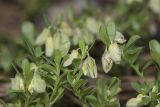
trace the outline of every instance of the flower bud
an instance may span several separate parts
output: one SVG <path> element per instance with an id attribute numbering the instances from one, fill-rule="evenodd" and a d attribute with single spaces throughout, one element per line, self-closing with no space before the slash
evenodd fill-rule
<path id="1" fill-rule="evenodd" d="M 97 67 L 95 61 L 92 57 L 88 56 L 85 60 L 82 66 L 82 70 L 84 75 L 87 76 L 88 76 L 92 78 L 97 78 Z"/>
<path id="2" fill-rule="evenodd" d="M 33 87 L 32 82 L 28 87 L 28 90 L 32 95 L 33 91 Z"/>
<path id="3" fill-rule="evenodd" d="M 121 50 L 119 47 L 117 43 L 111 43 L 111 45 L 109 47 L 109 51 L 111 59 L 117 64 L 119 64 L 121 60 L 121 53 L 122 55 Z"/>
<path id="4" fill-rule="evenodd" d="M 116 42 L 122 44 L 126 42 L 126 40 L 123 35 L 119 32 L 116 32 L 115 41 Z"/>
<path id="5" fill-rule="evenodd" d="M 46 39 L 45 48 L 45 52 L 46 56 L 51 57 L 53 53 L 54 48 L 53 45 L 53 38 L 50 36 L 49 35 Z"/>
<path id="6" fill-rule="evenodd" d="M 45 28 L 40 34 L 37 38 L 35 42 L 36 45 L 40 45 L 44 44 L 48 36 L 51 36 L 51 33 L 49 29 Z"/>
<path id="7" fill-rule="evenodd" d="M 119 64 L 121 60 L 121 53 L 122 55 L 121 50 L 119 47 L 117 43 L 112 43 L 109 47 L 109 51 L 111 59 L 117 64 Z"/>
<path id="8" fill-rule="evenodd" d="M 76 58 L 78 58 L 78 50 L 73 50 L 70 55 L 68 59 L 64 62 L 63 66 L 65 67 L 71 65 L 73 60 Z"/>
<path id="9" fill-rule="evenodd" d="M 113 63 L 112 59 L 111 59 L 110 55 L 107 50 L 107 47 L 106 49 L 102 56 L 102 61 L 103 71 L 104 69 L 105 73 L 108 73 L 112 67 Z"/>

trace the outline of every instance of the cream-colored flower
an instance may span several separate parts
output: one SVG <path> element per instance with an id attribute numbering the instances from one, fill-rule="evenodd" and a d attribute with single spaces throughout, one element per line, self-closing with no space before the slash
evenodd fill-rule
<path id="1" fill-rule="evenodd" d="M 33 91 L 33 86 L 31 82 L 28 87 L 28 90 L 32 95 Z"/>
<path id="2" fill-rule="evenodd" d="M 72 50 L 72 51 L 68 59 L 64 62 L 63 66 L 65 67 L 71 65 L 73 60 L 76 58 L 78 58 L 78 50 Z"/>
<path id="3" fill-rule="evenodd" d="M 51 57 L 53 53 L 54 48 L 53 45 L 53 37 L 49 36 L 46 38 L 45 48 L 45 52 L 46 56 Z"/>
<path id="4" fill-rule="evenodd" d="M 31 65 L 30 70 L 37 71 L 38 69 L 37 65 L 35 63 L 31 63 L 30 65 L 30 67 Z"/>
<path id="5" fill-rule="evenodd" d="M 44 30 L 40 33 L 35 42 L 36 45 L 40 45 L 44 44 L 48 36 L 52 36 L 51 35 L 50 29 L 46 28 L 44 29 L 42 29 Z"/>
<path id="6" fill-rule="evenodd" d="M 56 32 L 53 38 L 54 47 L 53 45 L 55 51 L 56 50 L 60 50 L 61 51 L 61 55 L 64 56 L 67 54 L 70 48 L 70 41 L 68 36 L 62 34 L 64 33 L 60 32 Z"/>
<path id="7" fill-rule="evenodd" d="M 41 77 L 38 72 L 34 72 L 34 75 L 28 88 L 28 91 L 32 94 L 34 91 L 38 93 L 42 93 L 45 92 L 46 88 L 46 83 L 45 82 Z"/>
<path id="8" fill-rule="evenodd" d="M 154 13 L 155 11 L 155 13 L 160 15 L 160 0 L 150 0 L 149 2 L 149 6 L 152 10 Z"/>
<path id="9" fill-rule="evenodd" d="M 19 87 L 21 91 L 24 91 L 25 90 L 24 85 L 23 79 L 20 79 L 20 82 Z"/>
<path id="10" fill-rule="evenodd" d="M 122 44 L 126 42 L 126 40 L 122 34 L 123 33 L 117 32 L 116 31 L 115 42 Z"/>
<path id="11" fill-rule="evenodd" d="M 145 96 L 141 94 L 139 94 L 136 98 L 132 98 L 127 102 L 126 106 L 129 107 L 140 107 L 141 106 L 142 98 Z"/>
<path id="12" fill-rule="evenodd" d="M 92 57 L 88 56 L 85 60 L 82 65 L 82 70 L 84 75 L 92 78 L 97 78 L 97 67 L 95 61 Z"/>
<path id="13" fill-rule="evenodd" d="M 160 107 L 160 104 L 158 104 L 154 107 Z"/>
<path id="14" fill-rule="evenodd" d="M 73 32 L 71 28 L 68 24 L 67 22 L 63 21 L 61 24 L 61 30 L 64 34 L 68 36 L 72 36 Z"/>
<path id="15" fill-rule="evenodd" d="M 102 65 L 105 72 L 106 73 L 108 73 L 112 67 L 113 63 L 113 62 L 107 49 L 107 47 L 104 53 L 103 53 L 102 57 L 101 61 L 102 59 Z"/>
<path id="16" fill-rule="evenodd" d="M 119 64 L 121 60 L 121 54 L 122 54 L 121 50 L 118 45 L 117 43 L 111 43 L 109 47 L 109 53 L 112 60 L 117 64 Z"/>
<path id="17" fill-rule="evenodd" d="M 92 33 L 97 34 L 99 30 L 100 24 L 100 22 L 99 22 L 93 18 L 92 17 L 88 17 L 86 20 L 86 26 L 88 30 Z"/>
<path id="18" fill-rule="evenodd" d="M 25 91 L 23 79 L 18 75 L 16 75 L 16 77 L 11 79 L 11 89 L 18 91 Z"/>
<path id="19" fill-rule="evenodd" d="M 129 107 L 138 107 L 138 103 L 139 103 L 137 100 L 137 98 L 132 98 L 127 102 L 126 106 Z"/>

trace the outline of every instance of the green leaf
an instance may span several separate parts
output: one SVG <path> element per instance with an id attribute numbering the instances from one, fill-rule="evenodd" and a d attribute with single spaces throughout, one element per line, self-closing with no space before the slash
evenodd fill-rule
<path id="1" fill-rule="evenodd" d="M 70 21 L 73 21 L 74 19 L 74 13 L 73 8 L 71 4 L 71 2 L 68 7 L 68 17 Z"/>
<path id="2" fill-rule="evenodd" d="M 116 34 L 116 27 L 114 22 L 113 21 L 109 21 L 107 24 L 107 33 L 111 43 L 112 42 L 113 42 L 115 38 Z"/>
<path id="3" fill-rule="evenodd" d="M 143 83 L 134 82 L 130 84 L 132 85 L 132 86 L 138 93 L 143 94 L 148 94 L 152 88 L 152 85 L 149 84 L 145 82 Z"/>
<path id="4" fill-rule="evenodd" d="M 60 50 L 56 50 L 54 54 L 54 60 L 57 65 L 59 65 L 61 61 L 62 57 L 61 55 L 61 51 Z"/>
<path id="5" fill-rule="evenodd" d="M 5 71 L 9 71 L 11 68 L 11 66 L 13 62 L 13 57 L 11 52 L 6 48 L 2 48 L 2 50 L 0 51 L 2 51 L 0 55 L 0 63 L 3 68 Z"/>
<path id="6" fill-rule="evenodd" d="M 79 81 L 75 80 L 74 84 L 74 88 L 75 90 L 79 90 L 83 84 L 85 84 L 86 81 L 82 79 L 77 80 Z"/>
<path id="7" fill-rule="evenodd" d="M 96 97 L 92 95 L 88 95 L 87 97 L 86 95 L 86 98 L 89 102 L 90 103 L 94 105 L 94 107 L 97 105 L 97 98 Z"/>
<path id="8" fill-rule="evenodd" d="M 25 82 L 27 86 L 28 86 L 32 78 L 33 72 L 31 72 L 30 68 L 30 64 L 28 60 L 26 59 L 25 58 L 22 62 L 22 68 Z"/>
<path id="9" fill-rule="evenodd" d="M 92 87 L 87 87 L 83 89 L 82 94 L 82 98 L 84 98 L 88 95 L 93 95 L 93 91 L 94 92 Z"/>
<path id="10" fill-rule="evenodd" d="M 159 42 L 155 40 L 152 40 L 149 42 L 150 52 L 153 59 L 159 66 L 160 68 L 160 43 Z"/>
<path id="11" fill-rule="evenodd" d="M 108 36 L 107 37 L 106 27 L 103 25 L 102 25 L 99 30 L 99 37 L 102 42 L 108 46 L 109 46 L 110 42 L 111 43 Z"/>
<path id="12" fill-rule="evenodd" d="M 70 72 L 67 74 L 67 81 L 71 84 L 72 84 L 73 78 Z"/>
<path id="13" fill-rule="evenodd" d="M 25 37 L 29 42 L 33 44 L 34 43 L 35 31 L 34 25 L 30 22 L 24 22 L 22 25 L 22 29 L 21 27 L 23 36 L 25 36 Z"/>
<path id="14" fill-rule="evenodd" d="M 108 87 L 111 93 L 111 96 L 115 96 L 119 91 L 120 87 L 121 84 L 120 79 L 116 78 L 118 77 L 113 77 L 113 79 L 112 77 L 110 81 L 109 79 L 108 86 Z"/>
<path id="15" fill-rule="evenodd" d="M 45 26 L 48 28 L 52 25 L 49 19 L 46 15 L 43 15 L 44 20 L 45 22 Z"/>
<path id="16" fill-rule="evenodd" d="M 124 56 L 125 58 L 129 63 L 130 64 L 136 63 L 135 62 L 137 59 L 143 48 L 144 47 L 137 47 L 133 48 L 129 48 L 128 50 L 124 51 Z"/>
<path id="17" fill-rule="evenodd" d="M 147 105 L 151 100 L 152 99 L 148 96 L 143 96 L 141 101 L 142 101 L 143 106 L 144 105 Z"/>
<path id="18" fill-rule="evenodd" d="M 139 39 L 140 39 L 140 36 L 136 35 L 135 35 L 130 38 L 125 46 L 124 51 L 125 51 L 133 45 L 134 45 L 135 42 Z"/>
<path id="19" fill-rule="evenodd" d="M 85 50 L 85 42 L 83 38 L 80 38 L 79 41 L 79 46 L 81 50 L 81 51 Z"/>
<path id="20" fill-rule="evenodd" d="M 87 52 L 88 48 L 89 47 L 85 45 L 85 42 L 83 38 L 80 38 L 79 41 L 79 46 L 81 51 L 82 57 L 81 55 L 82 59 L 86 57 Z"/>
<path id="21" fill-rule="evenodd" d="M 81 62 L 81 59 L 79 58 L 75 59 L 74 59 L 72 63 L 73 67 L 73 68 L 77 69 L 79 66 Z"/>
<path id="22" fill-rule="evenodd" d="M 98 95 L 100 99 L 102 102 L 105 101 L 106 93 L 106 86 L 104 81 L 100 79 L 97 81 L 97 87 Z"/>
<path id="23" fill-rule="evenodd" d="M 36 47 L 35 50 L 35 55 L 36 57 L 40 57 L 43 53 L 41 47 Z"/>

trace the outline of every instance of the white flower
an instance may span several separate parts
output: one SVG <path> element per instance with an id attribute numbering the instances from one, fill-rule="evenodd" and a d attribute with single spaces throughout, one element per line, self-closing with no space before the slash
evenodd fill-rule
<path id="1" fill-rule="evenodd" d="M 11 79 L 11 89 L 18 91 L 24 91 L 25 90 L 24 87 L 24 83 L 22 78 L 18 75 L 16 75 L 16 77 Z"/>
<path id="2" fill-rule="evenodd" d="M 53 38 L 50 36 L 48 36 L 46 40 L 45 47 L 45 52 L 46 56 L 51 57 L 53 53 L 54 48 L 53 45 Z"/>
<path id="3" fill-rule="evenodd" d="M 112 67 L 113 63 L 113 62 L 107 49 L 106 47 L 106 49 L 102 56 L 102 65 L 105 72 L 106 73 L 108 73 Z"/>
<path id="4" fill-rule="evenodd" d="M 158 14 L 160 15 L 160 0 L 150 0 L 149 5 L 149 6 L 152 10 L 153 11 Z"/>
<path id="5" fill-rule="evenodd" d="M 29 86 L 28 85 L 28 90 L 32 95 L 33 91 L 34 91 L 38 93 L 42 93 L 45 92 L 46 88 L 46 83 L 45 82 L 41 77 L 38 72 L 34 72 L 34 75 Z"/>
<path id="6" fill-rule="evenodd" d="M 31 65 L 30 70 L 37 71 L 38 69 L 37 65 L 35 63 L 31 63 L 30 67 Z"/>
<path id="7" fill-rule="evenodd" d="M 73 32 L 71 28 L 70 27 L 67 22 L 63 21 L 61 24 L 61 30 L 64 34 L 68 36 L 72 36 Z"/>
<path id="8" fill-rule="evenodd" d="M 154 107 L 160 107 L 160 104 L 158 104 Z"/>
<path id="9" fill-rule="evenodd" d="M 37 38 L 35 42 L 36 45 L 40 45 L 44 44 L 48 36 L 51 36 L 51 33 L 49 29 L 46 28 L 44 29 L 43 30 Z"/>
<path id="10" fill-rule="evenodd" d="M 121 59 L 121 54 L 122 54 L 121 50 L 118 45 L 117 43 L 111 43 L 109 47 L 109 52 L 110 56 L 115 63 L 118 64 L 120 63 Z"/>
<path id="11" fill-rule="evenodd" d="M 141 106 L 142 98 L 145 96 L 141 94 L 139 94 L 136 98 L 132 98 L 127 102 L 126 106 L 129 107 L 140 107 Z"/>
<path id="12" fill-rule="evenodd" d="M 137 107 L 139 102 L 138 102 L 136 98 L 132 98 L 127 102 L 126 106 L 129 107 Z"/>
<path id="13" fill-rule="evenodd" d="M 104 73 L 108 73 L 111 69 L 114 61 L 117 65 L 118 64 L 121 62 L 121 54 L 122 54 L 121 50 L 118 45 L 117 43 L 111 43 L 109 47 L 109 52 L 106 47 L 105 51 L 102 56 L 102 60 L 101 58 L 102 62 L 103 70 L 106 72 Z"/>
<path id="14" fill-rule="evenodd" d="M 54 47 L 53 45 L 55 51 L 56 50 L 60 50 L 63 57 L 64 56 L 68 53 L 68 52 L 70 48 L 70 41 L 68 37 L 68 36 L 65 35 L 61 32 L 56 32 L 53 38 Z"/>
<path id="15" fill-rule="evenodd" d="M 33 84 L 31 84 L 33 83 L 29 84 L 28 89 L 28 91 L 32 94 L 34 90 L 33 89 Z"/>
<path id="16" fill-rule="evenodd" d="M 99 22 L 98 22 L 93 18 L 90 17 L 86 19 L 86 26 L 88 30 L 92 33 L 97 34 L 99 30 L 100 24 Z"/>
<path id="17" fill-rule="evenodd" d="M 72 51 L 68 59 L 64 62 L 63 66 L 65 67 L 71 65 L 73 60 L 76 58 L 78 58 L 78 50 L 72 50 Z"/>
<path id="18" fill-rule="evenodd" d="M 122 44 L 126 42 L 126 40 L 122 34 L 123 33 L 117 32 L 116 31 L 115 42 Z"/>
<path id="19" fill-rule="evenodd" d="M 95 61 L 92 57 L 88 56 L 83 63 L 82 68 L 83 74 L 86 76 L 88 76 L 92 78 L 97 78 L 97 67 Z"/>

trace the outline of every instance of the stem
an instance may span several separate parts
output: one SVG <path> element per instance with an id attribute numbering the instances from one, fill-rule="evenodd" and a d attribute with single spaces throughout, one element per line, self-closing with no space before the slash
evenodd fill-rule
<path id="1" fill-rule="evenodd" d="M 56 67 L 56 71 L 57 75 L 56 73 L 57 78 L 54 85 L 54 89 L 53 90 L 50 98 L 50 102 L 49 107 L 53 107 L 51 106 L 56 102 L 57 96 L 56 97 L 57 93 L 60 83 L 60 68 L 58 64 Z"/>
<path id="2" fill-rule="evenodd" d="M 25 106 L 23 107 L 28 107 L 30 98 L 30 95 L 27 95 L 27 98 L 25 102 Z"/>

